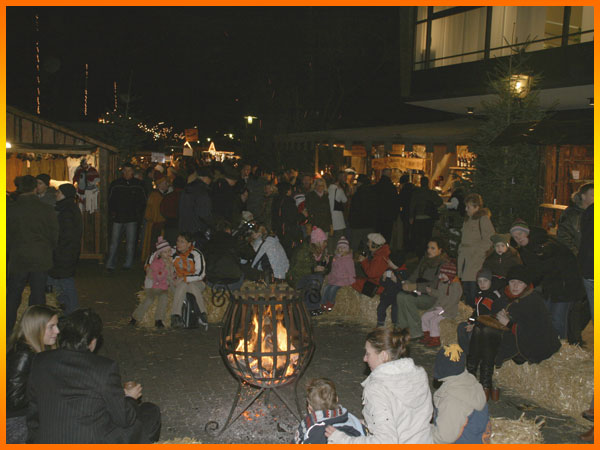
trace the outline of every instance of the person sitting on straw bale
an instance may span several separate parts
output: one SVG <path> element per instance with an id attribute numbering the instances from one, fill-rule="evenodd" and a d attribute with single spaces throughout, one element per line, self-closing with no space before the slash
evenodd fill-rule
<path id="1" fill-rule="evenodd" d="M 419 310 L 425 310 L 433 306 L 436 302 L 436 298 L 429 295 L 426 291 L 426 287 L 431 287 L 437 284 L 440 269 L 443 264 L 448 261 L 448 257 L 444 251 L 444 248 L 439 239 L 435 238 L 429 240 L 427 247 L 426 254 L 420 261 L 417 267 L 405 282 L 403 282 L 402 291 L 397 295 L 398 313 L 398 326 L 402 328 L 409 328 L 410 334 L 413 339 L 422 337 L 421 320 Z"/>
<path id="2" fill-rule="evenodd" d="M 350 285 L 354 282 L 356 277 L 353 256 L 349 242 L 343 235 L 338 241 L 332 263 L 331 270 L 326 279 L 326 283 L 324 287 L 321 304 L 324 311 L 332 311 L 335 304 L 335 297 L 340 287 Z"/>
<path id="3" fill-rule="evenodd" d="M 129 324 L 133 326 L 139 321 L 143 320 L 144 316 L 157 298 L 158 302 L 155 314 L 155 324 L 156 328 L 164 328 L 164 322 L 166 318 L 166 312 L 168 301 L 168 289 L 173 285 L 174 275 L 174 269 L 172 255 L 172 249 L 168 241 L 164 240 L 162 236 L 159 236 L 156 243 L 156 251 L 150 255 L 145 266 L 146 272 L 146 277 L 144 282 L 145 298 L 143 302 L 139 304 L 132 314 Z"/>
<path id="4" fill-rule="evenodd" d="M 331 425 L 349 436 L 364 436 L 365 432 L 364 427 L 358 419 L 339 404 L 338 397 L 334 383 L 330 380 L 326 378 L 316 378 L 311 380 L 307 386 L 307 407 L 308 413 L 299 425 L 294 437 L 292 443 L 297 444 L 325 444 L 329 441 L 325 435 L 325 429 L 327 425 Z"/>
<path id="5" fill-rule="evenodd" d="M 371 233 L 367 235 L 367 245 L 370 255 L 368 256 L 361 254 L 358 258 L 366 277 L 357 278 L 352 287 L 357 291 L 370 297 L 383 292 L 383 287 L 379 284 L 383 273 L 389 268 L 388 261 L 391 252 L 389 246 L 386 242 L 385 238 L 379 233 Z"/>
<path id="6" fill-rule="evenodd" d="M 270 278 L 271 272 L 275 281 L 283 282 L 290 266 L 288 258 L 284 249 L 277 236 L 268 232 L 267 228 L 260 223 L 250 234 L 249 240 L 253 248 L 256 253 L 250 266 L 267 274 L 266 279 Z"/>
<path id="7" fill-rule="evenodd" d="M 440 349 L 436 357 L 433 374 L 435 384 L 442 384 L 433 395 L 434 411 L 434 419 L 431 427 L 434 444 L 490 444 L 491 428 L 489 413 L 485 395 L 483 389 L 474 376 L 465 370 L 465 355 L 462 348 L 457 344 L 451 344 Z"/>
<path id="8" fill-rule="evenodd" d="M 388 263 L 390 269 L 386 270 L 383 275 L 380 283 L 383 287 L 383 291 L 380 296 L 379 303 L 377 309 L 377 326 L 381 327 L 385 325 L 386 316 L 386 312 L 389 306 L 391 306 L 391 321 L 394 327 L 397 328 L 398 316 L 398 309 L 396 299 L 398 293 L 402 291 L 402 282 L 406 277 L 406 266 L 404 263 L 404 258 L 402 254 L 396 252 L 390 255 Z"/>
<path id="9" fill-rule="evenodd" d="M 456 265 L 450 261 L 443 264 L 440 268 L 437 285 L 435 288 L 428 286 L 425 288 L 428 295 L 435 298 L 436 302 L 432 308 L 424 313 L 421 317 L 421 324 L 424 335 L 420 342 L 429 347 L 436 347 L 441 345 L 440 338 L 440 322 L 446 318 L 454 319 L 458 312 L 458 304 L 462 295 L 462 287 L 460 281 L 457 276 L 457 270 Z"/>
<path id="10" fill-rule="evenodd" d="M 503 332 L 496 360 L 496 366 L 501 367 L 504 361 L 511 359 L 517 364 L 523 364 L 524 362 L 537 363 L 549 358 L 560 349 L 561 345 L 558 335 L 552 324 L 552 319 L 545 305 L 543 297 L 533 288 L 531 274 L 526 266 L 516 265 L 511 268 L 507 274 L 508 284 L 503 294 L 508 298 L 509 303 L 507 307 L 496 314 L 498 321 L 508 329 Z"/>
<path id="11" fill-rule="evenodd" d="M 488 268 L 491 272 L 493 276 L 492 283 L 495 289 L 502 289 L 507 285 L 506 276 L 509 270 L 513 265 L 522 264 L 521 259 L 518 252 L 515 248 L 510 246 L 511 235 L 507 234 L 495 234 L 490 237 L 494 245 L 488 252 L 485 260 L 483 264 L 483 268 Z"/>

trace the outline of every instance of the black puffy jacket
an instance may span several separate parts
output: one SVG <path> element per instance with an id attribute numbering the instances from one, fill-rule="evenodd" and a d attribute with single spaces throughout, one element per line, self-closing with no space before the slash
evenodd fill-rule
<path id="1" fill-rule="evenodd" d="M 27 383 L 31 366 L 35 353 L 25 342 L 19 340 L 7 354 L 6 393 L 7 399 L 7 417 L 11 417 L 24 416 L 27 412 L 28 400 L 26 394 Z"/>
<path id="2" fill-rule="evenodd" d="M 53 267 L 49 270 L 49 275 L 54 278 L 69 278 L 74 276 L 77 262 L 80 255 L 82 231 L 82 216 L 80 211 L 73 198 L 66 198 L 57 202 L 55 208 L 58 214 L 59 232 L 58 243 L 53 255 Z"/>

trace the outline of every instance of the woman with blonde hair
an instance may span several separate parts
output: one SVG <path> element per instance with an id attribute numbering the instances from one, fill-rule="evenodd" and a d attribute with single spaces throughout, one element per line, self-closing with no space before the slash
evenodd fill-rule
<path id="1" fill-rule="evenodd" d="M 46 305 L 32 305 L 26 309 L 18 325 L 13 332 L 9 342 L 9 350 L 7 354 L 7 443 L 24 443 L 26 434 L 25 414 L 27 413 L 28 401 L 26 394 L 28 378 L 34 355 L 46 350 L 55 349 L 59 332 L 58 325 L 59 310 Z"/>

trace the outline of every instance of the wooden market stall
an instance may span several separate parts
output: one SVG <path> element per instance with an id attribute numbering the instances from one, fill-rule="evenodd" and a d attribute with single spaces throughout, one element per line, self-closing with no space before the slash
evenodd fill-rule
<path id="1" fill-rule="evenodd" d="M 107 190 L 117 171 L 118 151 L 115 147 L 61 125 L 46 120 L 7 105 L 6 139 L 7 143 L 7 158 L 11 163 L 7 165 L 7 192 L 15 191 L 14 177 L 27 174 L 35 176 L 41 173 L 47 173 L 52 177 L 51 185 L 56 186 L 66 182 L 74 182 L 67 166 L 73 165 L 73 161 L 85 157 L 91 165 L 98 170 L 100 178 L 97 209 L 92 212 L 83 211 L 83 229 L 81 258 L 103 260 L 108 244 L 108 207 Z"/>

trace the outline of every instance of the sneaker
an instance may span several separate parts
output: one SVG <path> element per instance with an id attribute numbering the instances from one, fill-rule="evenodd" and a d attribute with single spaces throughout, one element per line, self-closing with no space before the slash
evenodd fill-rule
<path id="1" fill-rule="evenodd" d="M 128 323 L 128 325 L 133 326 L 135 326 L 137 322 L 137 320 L 135 318 L 131 317 Z"/>
<path id="2" fill-rule="evenodd" d="M 165 328 L 164 324 L 163 324 L 162 320 L 156 320 L 155 323 L 155 327 L 158 328 Z"/>
<path id="3" fill-rule="evenodd" d="M 334 306 L 334 304 L 330 302 L 328 302 L 323 305 L 322 306 L 323 311 L 331 312 L 333 310 Z"/>

